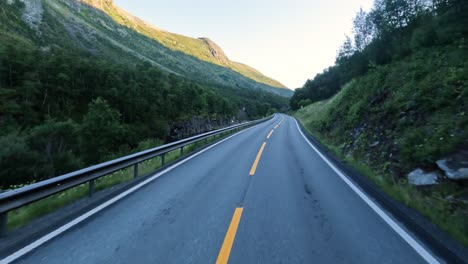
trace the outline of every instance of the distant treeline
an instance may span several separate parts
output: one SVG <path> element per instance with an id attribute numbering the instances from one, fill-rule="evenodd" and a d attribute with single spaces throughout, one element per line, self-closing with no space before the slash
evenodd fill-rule
<path id="1" fill-rule="evenodd" d="M 189 119 L 193 117 L 222 118 L 235 118 L 242 108 L 249 118 L 262 117 L 287 106 L 287 99 L 267 92 L 239 88 L 223 87 L 212 87 L 206 84 L 200 84 L 172 74 L 168 74 L 147 63 L 142 63 L 135 65 L 113 63 L 90 54 L 75 53 L 57 48 L 40 49 L 26 45 L 9 45 L 0 43 L 0 188 L 41 180 L 159 144 L 167 139 L 169 126 L 172 122 Z"/>
<path id="2" fill-rule="evenodd" d="M 466 46 L 468 34 L 468 4 L 466 0 L 376 0 L 373 8 L 368 14 L 361 9 L 356 15 L 353 25 L 354 37 L 347 37 L 344 43 L 338 52 L 335 65 L 316 75 L 314 79 L 308 80 L 302 88 L 296 90 L 290 101 L 291 109 L 297 109 L 314 102 L 330 98 L 338 92 L 344 84 L 355 78 L 365 75 L 369 71 L 379 66 L 388 64 L 406 57 L 419 50 L 433 47 L 450 45 L 457 46 Z"/>

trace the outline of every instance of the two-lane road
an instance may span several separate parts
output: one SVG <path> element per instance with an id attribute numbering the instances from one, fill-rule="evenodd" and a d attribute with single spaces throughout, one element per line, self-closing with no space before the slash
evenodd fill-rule
<path id="1" fill-rule="evenodd" d="M 313 149 L 301 133 L 294 119 L 285 115 L 276 115 L 273 119 L 235 135 L 176 166 L 162 176 L 17 259 L 18 263 L 213 263 L 296 263 L 423 263 L 436 261 L 423 247 L 402 229 L 384 212 L 334 169 Z"/>

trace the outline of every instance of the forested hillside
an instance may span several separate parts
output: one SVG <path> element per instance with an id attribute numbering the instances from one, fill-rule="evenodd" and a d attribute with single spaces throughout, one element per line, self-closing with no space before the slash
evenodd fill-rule
<path id="1" fill-rule="evenodd" d="M 4 189 L 19 184 L 24 184 L 55 176 L 93 164 L 166 142 L 169 138 L 170 127 L 175 123 L 192 119 L 205 120 L 208 125 L 225 124 L 238 120 L 240 112 L 246 118 L 256 118 L 268 115 L 286 106 L 288 99 L 263 90 L 241 87 L 223 86 L 214 83 L 202 82 L 171 73 L 146 60 L 135 58 L 117 48 L 108 52 L 121 55 L 120 62 L 109 56 L 82 47 L 68 37 L 66 30 L 52 34 L 46 33 L 53 25 L 37 22 L 38 26 L 47 28 L 40 35 L 33 26 L 26 24 L 23 16 L 24 2 L 12 1 L 10 5 L 2 1 L 0 5 L 0 121 L 0 188 Z M 48 38 L 61 34 L 63 39 L 62 46 Z M 51 15 L 43 10 L 45 19 Z"/>
<path id="2" fill-rule="evenodd" d="M 66 49 L 81 50 L 100 56 L 119 63 L 134 63 L 141 60 L 149 62 L 164 71 L 176 74 L 200 82 L 224 86 L 228 86 L 268 91 L 286 96 L 292 96 L 292 91 L 285 88 L 272 86 L 264 82 L 282 86 L 273 80 L 264 76 L 253 69 L 245 71 L 231 66 L 236 64 L 223 55 L 222 50 L 213 43 L 209 46 L 203 39 L 194 39 L 160 30 L 135 17 L 114 5 L 112 0 L 31 0 L 27 1 L 19 0 L 1 1 L 3 12 L 9 12 L 14 6 L 16 15 L 32 30 L 33 35 L 27 34 L 27 38 L 34 38 L 36 43 L 44 47 L 53 46 L 59 46 Z M 18 25 L 13 23 L 12 28 L 8 27 L 4 30 L 17 34 Z M 12 24 L 8 21 L 2 21 L 2 24 Z"/>
<path id="3" fill-rule="evenodd" d="M 336 63 L 314 78 L 306 82 L 303 88 L 296 90 L 290 102 L 292 109 L 298 109 L 296 115 L 312 133 L 339 156 L 360 169 L 394 197 L 421 212 L 461 241 L 468 245 L 467 206 L 468 193 L 466 169 L 468 160 L 468 116 L 468 47 L 466 42 L 468 35 L 468 6 L 465 0 L 441 0 L 425 1 L 403 0 L 377 0 L 369 13 L 359 11 L 354 21 L 354 36 L 347 38 L 337 55 Z M 461 172 L 453 175 L 452 170 Z M 423 189 L 414 186 L 425 185 Z"/>
<path id="4" fill-rule="evenodd" d="M 338 92 L 346 83 L 355 78 L 362 76 L 384 65 L 389 65 L 395 62 L 403 60 L 411 55 L 420 52 L 430 52 L 439 53 L 433 49 L 447 49 L 457 52 L 466 52 L 466 38 L 468 34 L 467 2 L 462 0 L 377 0 L 372 11 L 366 14 L 362 9 L 357 13 L 353 22 L 354 26 L 353 30 L 354 36 L 348 36 L 338 52 L 335 65 L 328 68 L 322 73 L 307 81 L 303 87 L 296 90 L 290 102 L 293 109 L 297 109 L 307 104 L 329 98 Z M 444 56 L 445 60 L 453 59 L 453 56 Z"/>

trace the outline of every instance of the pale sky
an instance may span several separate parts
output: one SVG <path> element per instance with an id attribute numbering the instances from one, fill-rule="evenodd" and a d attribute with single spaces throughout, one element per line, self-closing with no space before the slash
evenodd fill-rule
<path id="1" fill-rule="evenodd" d="M 172 32 L 196 38 L 201 37 L 208 37 L 217 43 L 231 60 L 242 62 L 259 70 L 264 74 L 277 80 L 292 89 L 302 87 L 306 80 L 313 77 L 324 69 L 334 63 L 337 50 L 344 40 L 344 34 L 351 34 L 352 19 L 361 6 L 365 11 L 371 8 L 373 0 L 239 0 L 235 1 L 221 0 L 113 0 L 116 4 L 137 16 L 159 28 Z"/>

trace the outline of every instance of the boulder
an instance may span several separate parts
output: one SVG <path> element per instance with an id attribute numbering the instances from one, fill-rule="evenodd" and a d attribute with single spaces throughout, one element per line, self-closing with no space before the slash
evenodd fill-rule
<path id="1" fill-rule="evenodd" d="M 463 162 L 455 162 L 451 160 L 445 159 L 443 159 L 436 162 L 439 168 L 444 171 L 444 172 L 447 177 L 448 178 L 452 180 L 467 180 L 468 178 L 468 166 L 463 166 Z"/>
<path id="2" fill-rule="evenodd" d="M 417 169 L 408 174 L 408 182 L 413 185 L 419 186 L 432 185 L 438 184 L 438 181 L 440 174 L 436 172 L 431 172 L 427 173 L 421 169 Z"/>

